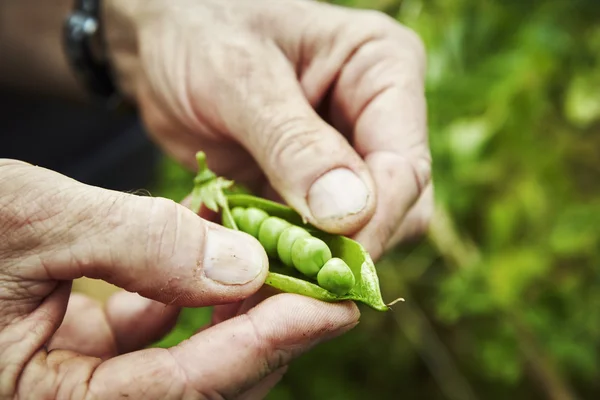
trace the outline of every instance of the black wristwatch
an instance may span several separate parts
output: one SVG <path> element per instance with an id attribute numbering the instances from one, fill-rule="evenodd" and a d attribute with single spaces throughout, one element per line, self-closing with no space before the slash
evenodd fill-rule
<path id="1" fill-rule="evenodd" d="M 104 44 L 100 34 L 101 23 L 100 12 L 101 0 L 75 0 L 74 8 L 65 21 L 63 30 L 64 48 L 67 58 L 73 70 L 91 95 L 93 101 L 113 110 L 129 109 L 114 82 L 110 65 L 104 55 Z M 100 57 L 94 54 L 94 43 L 99 43 L 101 52 Z"/>

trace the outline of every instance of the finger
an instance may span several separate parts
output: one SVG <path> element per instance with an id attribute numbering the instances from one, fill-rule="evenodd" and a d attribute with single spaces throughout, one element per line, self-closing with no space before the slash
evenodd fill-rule
<path id="1" fill-rule="evenodd" d="M 6 205 L 1 210 L 12 230 L 5 244 L 22 261 L 11 268 L 23 279 L 38 280 L 70 280 L 84 276 L 107 281 L 127 290 L 164 303 L 183 306 L 202 306 L 238 301 L 249 296 L 261 287 L 267 274 L 268 260 L 265 251 L 258 241 L 245 233 L 233 231 L 202 219 L 186 208 L 167 199 L 136 196 L 87 186 L 48 170 L 24 164 L 13 164 L 2 167 L 2 191 L 8 195 L 0 198 Z"/>
<path id="2" fill-rule="evenodd" d="M 109 323 L 100 303 L 80 294 L 73 293 L 70 297 L 66 313 L 61 325 L 47 345 L 48 352 L 57 349 L 74 351 L 84 355 L 106 359 L 112 357 L 118 353 L 115 343 L 115 339 Z"/>
<path id="3" fill-rule="evenodd" d="M 110 297 L 105 307 L 107 320 L 112 330 L 116 346 L 120 353 L 124 353 L 140 349 L 158 340 L 168 333 L 176 324 L 180 309 L 179 307 L 170 306 L 145 298 L 133 293 L 122 291 Z"/>
<path id="4" fill-rule="evenodd" d="M 287 367 L 284 367 L 277 370 L 264 378 L 255 386 L 239 396 L 237 400 L 260 400 L 264 399 L 267 395 L 281 380 L 287 371 Z"/>
<path id="5" fill-rule="evenodd" d="M 376 213 L 363 230 L 353 238 L 363 244 L 374 260 L 378 259 L 388 246 L 394 235 L 402 226 L 403 231 L 412 231 L 419 227 L 409 226 L 403 223 L 414 223 L 416 220 L 404 220 L 420 193 L 420 189 L 415 182 L 411 170 L 410 161 L 393 154 L 381 152 L 372 154 L 367 157 L 367 162 L 374 172 L 375 178 L 380 191 Z M 423 213 L 431 213 L 428 209 Z"/>
<path id="6" fill-rule="evenodd" d="M 373 252 L 374 258 L 379 256 L 407 213 L 430 183 L 431 173 L 431 160 L 428 147 L 424 83 L 425 55 L 422 46 L 414 34 L 397 24 L 382 18 L 380 24 L 384 32 L 388 32 L 383 38 L 366 43 L 358 50 L 343 68 L 333 94 L 333 100 L 337 113 L 334 117 L 338 125 L 351 127 L 356 150 L 364 157 L 377 188 L 377 212 L 357 237 Z"/>
<path id="7" fill-rule="evenodd" d="M 210 326 L 218 324 L 234 317 L 238 315 L 241 308 L 244 302 L 244 301 L 240 302 L 216 306 L 213 309 L 213 313 L 212 313 Z M 201 329 L 205 329 L 204 327 Z"/>
<path id="8" fill-rule="evenodd" d="M 211 325 L 215 325 L 241 314 L 247 313 L 251 309 L 263 301 L 272 296 L 282 293 L 281 291 L 269 286 L 265 285 L 255 294 L 241 302 L 218 306 L 214 307 L 211 321 Z"/>
<path id="9" fill-rule="evenodd" d="M 17 390 L 26 366 L 32 364 L 31 360 L 42 346 L 50 340 L 51 334 L 57 330 L 64 316 L 71 288 L 71 282 L 60 282 L 55 285 L 53 290 L 32 312 L 21 318 L 13 318 L 10 324 L 0 329 L 0 372 L 0 398 L 13 398 Z M 16 396 L 20 398 L 25 396 Z"/>
<path id="10" fill-rule="evenodd" d="M 372 179 L 366 165 L 345 138 L 320 118 L 307 101 L 299 84 L 294 70 L 279 49 L 266 46 L 251 57 L 253 77 L 245 81 L 243 87 L 237 87 L 230 97 L 241 99 L 227 104 L 229 133 L 244 145 L 264 171 L 270 183 L 286 202 L 317 227 L 333 233 L 349 234 L 355 232 L 367 222 L 373 213 L 376 199 Z"/>
<path id="11" fill-rule="evenodd" d="M 419 238 L 428 230 L 431 219 L 433 215 L 434 205 L 433 185 L 429 184 L 417 202 L 406 215 L 397 231 L 386 245 L 386 249 L 389 249 L 395 246 L 399 243 Z"/>
<path id="12" fill-rule="evenodd" d="M 248 313 L 252 309 L 267 299 L 278 294 L 284 293 L 281 290 L 265 285 L 255 294 L 248 298 L 243 301 L 238 311 L 238 315 Z"/>
<path id="13" fill-rule="evenodd" d="M 332 304 L 322 302 L 303 296 L 288 294 L 281 294 L 268 299 L 247 313 L 205 330 L 170 350 L 158 349 L 145 350 L 117 357 L 106 362 L 96 370 L 90 383 L 89 391 L 99 398 L 111 398 L 124 397 L 137 398 L 151 389 L 156 398 L 212 397 L 219 398 L 234 398 L 253 387 L 263 379 L 286 365 L 294 358 L 320 342 L 334 337 L 350 329 L 357 324 L 359 313 L 355 304 L 351 302 Z"/>

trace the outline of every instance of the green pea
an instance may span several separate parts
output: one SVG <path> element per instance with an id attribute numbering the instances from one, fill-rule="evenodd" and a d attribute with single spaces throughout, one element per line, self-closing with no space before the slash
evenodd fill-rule
<path id="1" fill-rule="evenodd" d="M 345 261 L 339 258 L 331 258 L 322 267 L 317 276 L 317 281 L 320 286 L 329 291 L 337 295 L 345 295 L 356 285 L 355 277 L 352 271 Z"/>
<path id="2" fill-rule="evenodd" d="M 312 278 L 316 277 L 321 268 L 332 256 L 331 251 L 325 242 L 317 238 L 311 236 L 307 237 L 301 238 L 294 243 L 292 249 L 292 262 L 296 269 L 308 277 Z"/>
<path id="3" fill-rule="evenodd" d="M 245 213 L 245 208 L 239 207 L 235 207 L 231 209 L 231 214 L 234 221 L 238 227 L 239 228 L 240 221 L 242 217 Z"/>
<path id="4" fill-rule="evenodd" d="M 269 217 L 261 224 L 258 235 L 259 242 L 263 245 L 268 255 L 273 258 L 277 257 L 278 253 L 277 247 L 279 239 L 284 230 L 292 226 L 289 222 L 277 217 Z"/>
<path id="5" fill-rule="evenodd" d="M 292 248 L 294 244 L 298 239 L 311 236 L 306 230 L 294 225 L 292 225 L 284 230 L 281 234 L 278 241 L 277 246 L 277 253 L 279 257 L 283 264 L 290 267 L 293 265 L 292 260 Z"/>
<path id="6" fill-rule="evenodd" d="M 260 226 L 269 216 L 266 212 L 257 208 L 251 207 L 246 209 L 239 219 L 239 223 L 235 222 L 239 225 L 240 230 L 249 234 L 257 238 Z"/>

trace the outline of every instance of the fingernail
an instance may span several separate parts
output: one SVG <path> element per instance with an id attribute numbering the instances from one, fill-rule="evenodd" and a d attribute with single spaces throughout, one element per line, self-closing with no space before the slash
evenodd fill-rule
<path id="1" fill-rule="evenodd" d="M 338 218 L 343 218 L 349 215 L 355 214 L 366 208 L 369 192 L 363 181 L 353 172 L 346 168 L 338 168 L 327 173 L 317 180 L 310 189 L 308 195 L 308 202 L 312 215 L 318 220 L 324 220 Z"/>
<path id="2" fill-rule="evenodd" d="M 205 276 L 214 281 L 227 285 L 240 285 L 248 283 L 255 279 L 259 275 L 263 269 L 267 268 L 267 257 L 265 251 L 258 241 L 243 233 L 223 228 L 209 228 L 207 236 L 205 240 L 204 261 L 203 266 Z"/>

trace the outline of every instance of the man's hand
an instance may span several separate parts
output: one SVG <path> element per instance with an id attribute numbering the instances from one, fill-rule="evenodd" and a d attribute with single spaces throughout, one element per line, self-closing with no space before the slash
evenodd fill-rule
<path id="1" fill-rule="evenodd" d="M 356 325 L 359 315 L 354 303 L 328 304 L 297 295 L 279 294 L 259 302 L 267 296 L 261 292 L 240 303 L 235 303 L 256 293 L 263 284 L 268 268 L 267 257 L 261 245 L 251 236 L 224 228 L 202 219 L 184 207 L 165 199 L 134 196 L 87 186 L 47 170 L 11 160 L 0 160 L 0 399 L 40 399 L 44 398 L 95 399 L 139 398 L 157 399 L 261 398 L 280 378 L 291 359 L 318 343 L 342 333 Z M 174 324 L 178 306 L 198 307 L 225 303 L 217 308 L 213 324 L 174 348 L 138 350 L 160 337 Z M 72 280 L 83 276 L 104 280 L 126 289 L 112 297 L 104 308 L 79 294 L 69 298 Z"/>
<path id="2" fill-rule="evenodd" d="M 195 152 L 201 148 L 207 153 L 211 169 L 220 174 L 247 184 L 265 196 L 277 198 L 277 194 L 315 225 L 330 232 L 353 235 L 366 246 L 374 258 L 401 239 L 425 228 L 432 209 L 431 164 L 426 131 L 426 106 L 424 91 L 425 51 L 416 35 L 383 14 L 349 9 L 305 0 L 106 0 L 103 21 L 109 50 L 123 90 L 138 106 L 151 133 L 163 148 L 193 169 Z"/>

